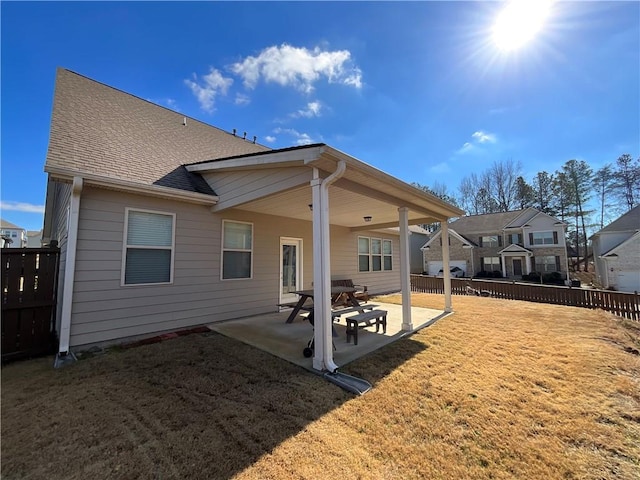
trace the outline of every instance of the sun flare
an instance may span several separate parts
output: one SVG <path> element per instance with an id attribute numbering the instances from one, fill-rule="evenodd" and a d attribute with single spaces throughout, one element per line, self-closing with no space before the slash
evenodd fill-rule
<path id="1" fill-rule="evenodd" d="M 542 28 L 549 13 L 552 0 L 511 0 L 498 16 L 493 27 L 493 39 L 496 44 L 501 50 L 508 51 L 515 50 L 523 46 L 533 39 Z"/>

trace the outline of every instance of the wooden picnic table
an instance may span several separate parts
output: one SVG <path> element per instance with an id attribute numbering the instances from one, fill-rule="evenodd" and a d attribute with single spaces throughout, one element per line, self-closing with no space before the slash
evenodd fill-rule
<path id="1" fill-rule="evenodd" d="M 351 305 L 355 308 L 360 307 L 360 303 L 355 296 L 356 289 L 352 287 L 335 286 L 337 287 L 331 287 L 331 304 L 333 305 L 342 294 L 346 294 Z M 309 289 L 305 290 L 302 290 L 291 292 L 299 295 L 299 299 L 286 321 L 286 323 L 292 323 L 308 299 L 313 300 L 314 293 L 314 289 Z"/>

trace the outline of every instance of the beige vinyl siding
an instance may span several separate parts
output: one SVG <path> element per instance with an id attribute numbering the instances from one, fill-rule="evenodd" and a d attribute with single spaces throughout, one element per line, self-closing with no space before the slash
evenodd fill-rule
<path id="1" fill-rule="evenodd" d="M 368 286 L 368 291 L 373 294 L 400 290 L 400 276 L 399 237 L 395 235 L 388 235 L 377 232 L 362 231 L 352 232 L 348 228 L 331 226 L 331 271 L 332 279 L 345 278 L 351 278 L 355 284 Z M 358 272 L 358 240 L 360 236 L 386 239 L 392 241 L 392 271 Z"/>
<path id="2" fill-rule="evenodd" d="M 81 202 L 71 334 L 71 346 L 106 341 L 262 313 L 275 310 L 279 295 L 279 236 L 302 238 L 304 251 L 304 279 L 307 286 L 312 280 L 312 228 L 311 223 L 235 210 L 231 210 L 218 214 L 211 213 L 208 207 L 130 195 L 92 188 L 85 188 Z M 120 286 L 121 276 L 125 207 L 153 210 L 176 214 L 176 229 L 174 271 L 174 280 L 172 284 L 142 286 Z M 254 246 L 253 279 L 220 280 L 221 236 L 221 223 L 223 219 L 246 221 L 254 223 Z"/>
<path id="3" fill-rule="evenodd" d="M 85 187 L 81 202 L 71 327 L 71 346 L 110 341 L 274 311 L 279 300 L 280 237 L 302 238 L 303 242 L 303 288 L 311 288 L 313 280 L 313 260 L 312 223 L 233 209 L 213 214 L 208 207 L 126 194 Z M 173 284 L 135 286 L 121 286 L 124 218 L 126 207 L 152 210 L 176 214 L 174 276 Z M 356 284 L 368 285 L 371 292 L 385 292 L 400 289 L 398 237 L 369 232 L 352 232 L 347 228 L 331 226 L 332 278 L 352 278 Z M 223 219 L 251 222 L 254 226 L 253 279 L 220 280 L 221 226 Z M 357 239 L 360 234 L 391 239 L 393 243 L 393 271 L 357 273 Z"/>
<path id="4" fill-rule="evenodd" d="M 221 199 L 219 207 L 224 208 L 237 205 L 278 192 L 304 185 L 308 185 L 312 177 L 312 169 L 305 167 L 289 167 L 285 168 L 262 169 L 255 171 L 246 170 L 220 173 L 204 174 L 203 177 Z"/>

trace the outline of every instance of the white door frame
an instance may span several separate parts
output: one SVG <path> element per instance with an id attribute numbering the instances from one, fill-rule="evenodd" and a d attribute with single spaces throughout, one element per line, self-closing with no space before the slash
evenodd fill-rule
<path id="1" fill-rule="evenodd" d="M 279 303 L 288 303 L 298 301 L 298 296 L 294 294 L 283 294 L 283 278 L 284 274 L 283 269 L 283 245 L 295 245 L 297 250 L 296 255 L 296 290 L 302 289 L 303 285 L 303 238 L 285 237 L 280 237 L 279 248 L 279 263 L 280 267 L 279 278 Z"/>

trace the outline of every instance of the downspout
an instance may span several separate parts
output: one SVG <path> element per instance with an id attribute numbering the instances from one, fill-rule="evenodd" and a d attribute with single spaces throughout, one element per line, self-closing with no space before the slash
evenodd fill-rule
<path id="1" fill-rule="evenodd" d="M 70 210 L 67 237 L 65 268 L 65 275 L 64 279 L 60 331 L 59 349 L 54 362 L 54 368 L 57 368 L 71 361 L 75 361 L 75 356 L 69 351 L 70 335 L 71 313 L 72 308 L 76 258 L 77 242 L 79 220 L 80 200 L 83 187 L 83 181 L 82 177 L 73 177 L 72 192 L 70 203 Z"/>
<path id="2" fill-rule="evenodd" d="M 329 200 L 328 189 L 330 185 L 343 176 L 346 169 L 346 164 L 344 160 L 340 160 L 335 171 L 329 176 L 323 180 L 319 179 L 314 179 L 319 189 L 314 191 L 314 224 L 318 223 L 317 228 L 314 233 L 319 233 L 315 238 L 320 238 L 319 250 L 314 249 L 320 258 L 320 265 L 314 265 L 314 278 L 315 282 L 314 303 L 315 325 L 321 327 L 318 333 L 321 337 L 323 368 L 333 373 L 339 368 L 333 361 L 331 311 L 330 253 L 329 208 Z M 318 272 L 317 266 L 321 266 Z M 322 299 L 318 303 L 316 299 Z M 315 209 L 317 203 L 319 208 Z"/>

